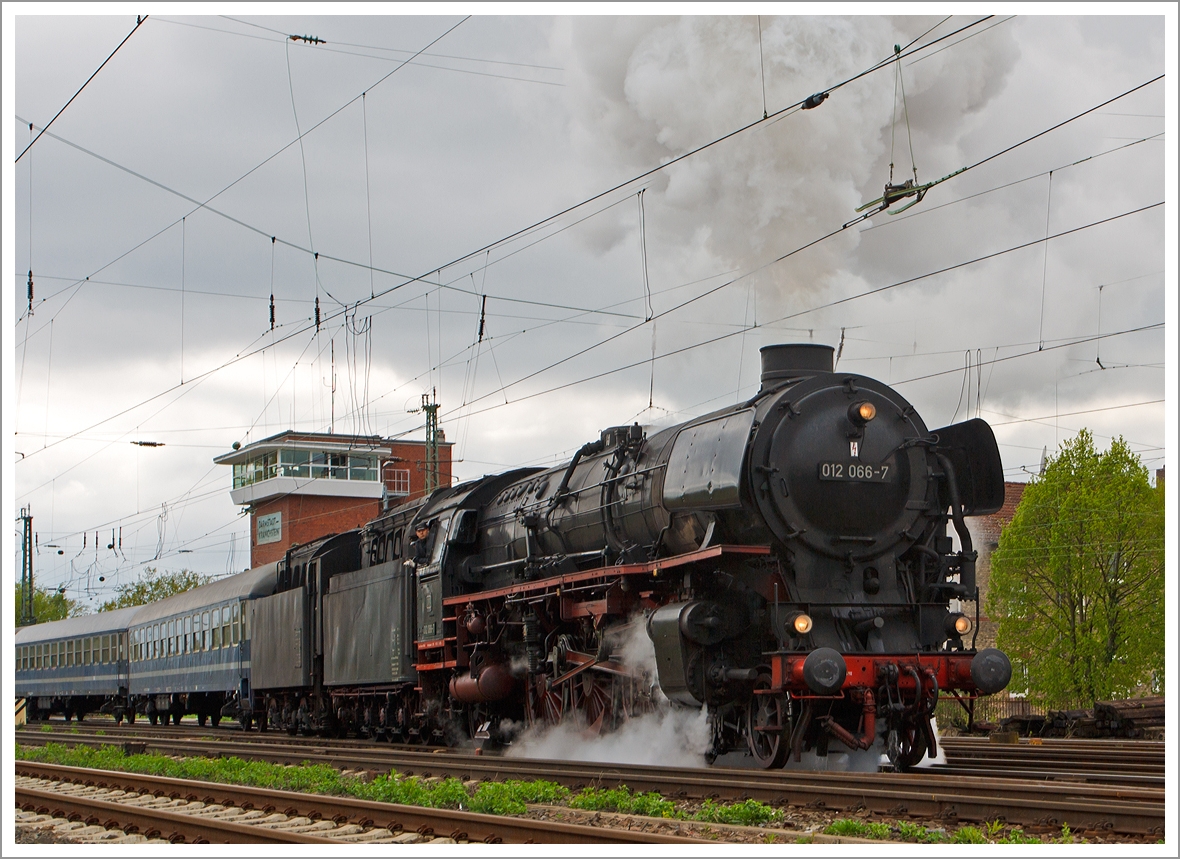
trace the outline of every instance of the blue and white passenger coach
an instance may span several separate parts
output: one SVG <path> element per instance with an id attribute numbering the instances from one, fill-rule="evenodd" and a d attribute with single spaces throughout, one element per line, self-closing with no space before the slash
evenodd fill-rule
<path id="1" fill-rule="evenodd" d="M 195 714 L 201 727 L 210 719 L 215 727 L 223 715 L 250 711 L 251 696 L 250 667 L 251 603 L 257 598 L 270 595 L 275 591 L 277 564 L 271 563 L 191 590 L 141 608 L 129 627 L 131 693 L 139 712 L 147 716 L 152 724 L 178 724 L 185 714 Z M 248 714 L 244 726 L 249 727 Z"/>
<path id="2" fill-rule="evenodd" d="M 74 717 L 81 721 L 88 713 L 101 712 L 113 715 L 116 721 L 134 721 L 129 676 L 128 627 L 143 607 L 132 607 L 18 628 L 15 637 L 15 690 L 17 699 L 26 699 L 26 718 L 32 722 L 52 714 L 62 714 L 67 721 Z"/>

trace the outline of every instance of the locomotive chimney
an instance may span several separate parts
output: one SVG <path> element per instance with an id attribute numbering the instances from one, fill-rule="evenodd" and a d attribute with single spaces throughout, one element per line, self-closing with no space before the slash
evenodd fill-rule
<path id="1" fill-rule="evenodd" d="M 788 380 L 797 380 L 821 373 L 831 373 L 834 369 L 834 347 L 817 344 L 781 344 L 762 347 L 760 351 L 761 359 L 761 385 L 763 390 L 783 383 Z"/>

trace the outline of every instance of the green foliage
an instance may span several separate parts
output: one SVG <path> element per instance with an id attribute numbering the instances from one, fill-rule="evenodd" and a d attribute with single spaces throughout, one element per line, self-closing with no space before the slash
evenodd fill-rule
<path id="1" fill-rule="evenodd" d="M 1072 832 L 1068 824 L 1063 824 L 1059 841 L 1061 843 L 1073 843 L 1074 839 Z"/>
<path id="2" fill-rule="evenodd" d="M 351 792 L 359 798 L 376 801 L 436 808 L 458 808 L 461 804 L 466 808 L 470 800 L 465 788 L 459 780 L 451 778 L 429 783 L 417 777 L 404 777 L 394 772 L 375 778 L 371 783 L 354 785 Z"/>
<path id="3" fill-rule="evenodd" d="M 904 841 L 920 843 L 943 843 L 947 838 L 943 832 L 928 830 L 925 826 L 909 821 L 896 821 L 895 828 L 898 834 Z"/>
<path id="4" fill-rule="evenodd" d="M 881 822 L 869 822 L 852 819 L 839 819 L 834 821 L 823 830 L 823 834 L 851 837 L 869 838 L 881 840 L 888 839 L 892 829 L 888 824 Z"/>
<path id="5" fill-rule="evenodd" d="M 1122 438 L 1115 439 L 1107 452 L 1096 451 L 1091 433 L 1083 430 L 1048 461 L 1043 474 L 1028 484 L 1011 523 L 1004 530 L 992 559 L 988 611 L 999 620 L 998 643 L 1014 661 L 1014 688 L 1040 695 L 1049 707 L 1125 697 L 1146 686 L 1162 693 L 1164 673 L 1164 495 L 1150 486 L 1147 471 Z"/>
<path id="6" fill-rule="evenodd" d="M 627 786 L 623 785 L 615 789 L 584 788 L 581 792 L 569 799 L 570 807 L 585 810 L 598 810 L 654 817 L 670 818 L 682 816 L 674 803 L 662 797 L 658 792 L 633 793 Z"/>
<path id="7" fill-rule="evenodd" d="M 699 811 L 693 815 L 693 819 L 708 822 L 752 826 L 760 825 L 776 821 L 781 818 L 781 813 L 768 805 L 752 799 L 728 804 L 719 804 L 708 798 Z"/>
<path id="8" fill-rule="evenodd" d="M 996 839 L 996 843 L 1005 844 L 1036 844 L 1043 843 L 1040 838 L 1032 836 L 1026 836 L 1021 828 L 1014 828 L 1009 833 L 1007 837 Z"/>
<path id="9" fill-rule="evenodd" d="M 99 612 L 152 603 L 173 595 L 184 592 L 211 582 L 212 576 L 198 574 L 187 569 L 159 572 L 156 568 L 145 567 L 137 581 L 120 585 L 116 589 L 116 599 L 104 603 L 99 607 Z"/>
<path id="10" fill-rule="evenodd" d="M 130 772 L 189 780 L 197 780 L 314 793 L 344 795 L 350 782 L 331 766 L 304 764 L 293 768 L 261 762 L 244 761 L 235 757 L 217 759 L 189 758 L 178 760 L 155 754 L 124 755 L 120 747 L 102 746 L 97 749 L 83 746 L 67 747 L 53 742 L 39 748 L 17 747 L 17 759 L 28 760 L 72 766 Z"/>
<path id="11" fill-rule="evenodd" d="M 86 613 L 85 607 L 79 602 L 69 598 L 56 590 L 49 590 L 35 586 L 33 594 L 33 607 L 37 623 L 41 623 L 73 617 Z M 22 601 L 22 591 L 19 580 L 14 589 L 14 604 L 16 608 L 15 616 L 19 629 Z"/>
<path id="12" fill-rule="evenodd" d="M 988 840 L 980 829 L 972 826 L 964 826 L 957 830 L 950 838 L 951 843 L 960 844 L 979 844 L 988 843 Z"/>
<path id="13" fill-rule="evenodd" d="M 989 821 L 984 823 L 984 833 L 988 840 L 995 840 L 1002 833 L 1004 824 L 999 820 Z"/>

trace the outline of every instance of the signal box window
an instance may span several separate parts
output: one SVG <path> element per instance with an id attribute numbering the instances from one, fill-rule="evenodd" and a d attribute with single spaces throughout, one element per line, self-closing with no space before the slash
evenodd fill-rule
<path id="1" fill-rule="evenodd" d="M 387 471 L 387 488 L 390 495 L 397 496 L 408 496 L 410 493 L 410 469 L 391 469 Z"/>

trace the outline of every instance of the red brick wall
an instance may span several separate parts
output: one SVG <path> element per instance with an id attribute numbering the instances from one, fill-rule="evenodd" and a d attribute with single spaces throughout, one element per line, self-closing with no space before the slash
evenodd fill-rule
<path id="1" fill-rule="evenodd" d="M 425 445 L 421 443 L 399 443 L 395 442 L 390 445 L 393 459 L 383 471 L 387 487 L 393 489 L 392 472 L 397 469 L 404 469 L 410 471 L 410 495 L 393 499 L 393 503 L 399 503 L 419 497 L 425 493 L 426 478 Z M 452 478 L 451 445 L 440 444 L 438 453 L 439 459 L 439 486 L 450 486 Z"/>
<path id="2" fill-rule="evenodd" d="M 251 567 L 279 560 L 292 545 L 303 544 L 327 535 L 339 533 L 358 527 L 375 518 L 381 511 L 379 499 L 364 499 L 292 494 L 270 501 L 259 503 L 251 514 Z M 277 512 L 282 514 L 282 538 L 276 542 L 258 545 L 256 518 Z"/>
<path id="3" fill-rule="evenodd" d="M 980 621 L 976 646 L 980 648 L 996 645 L 996 623 L 986 615 L 987 594 L 990 581 L 991 555 L 997 546 L 1002 530 L 1012 519 L 1023 494 L 1026 484 L 1017 482 L 1005 482 L 1005 498 L 1003 506 L 997 513 L 980 517 L 971 517 L 966 520 L 972 537 L 973 547 L 979 554 L 976 571 L 977 583 L 980 593 Z M 965 602 L 963 609 L 968 616 L 974 618 L 975 602 Z"/>

